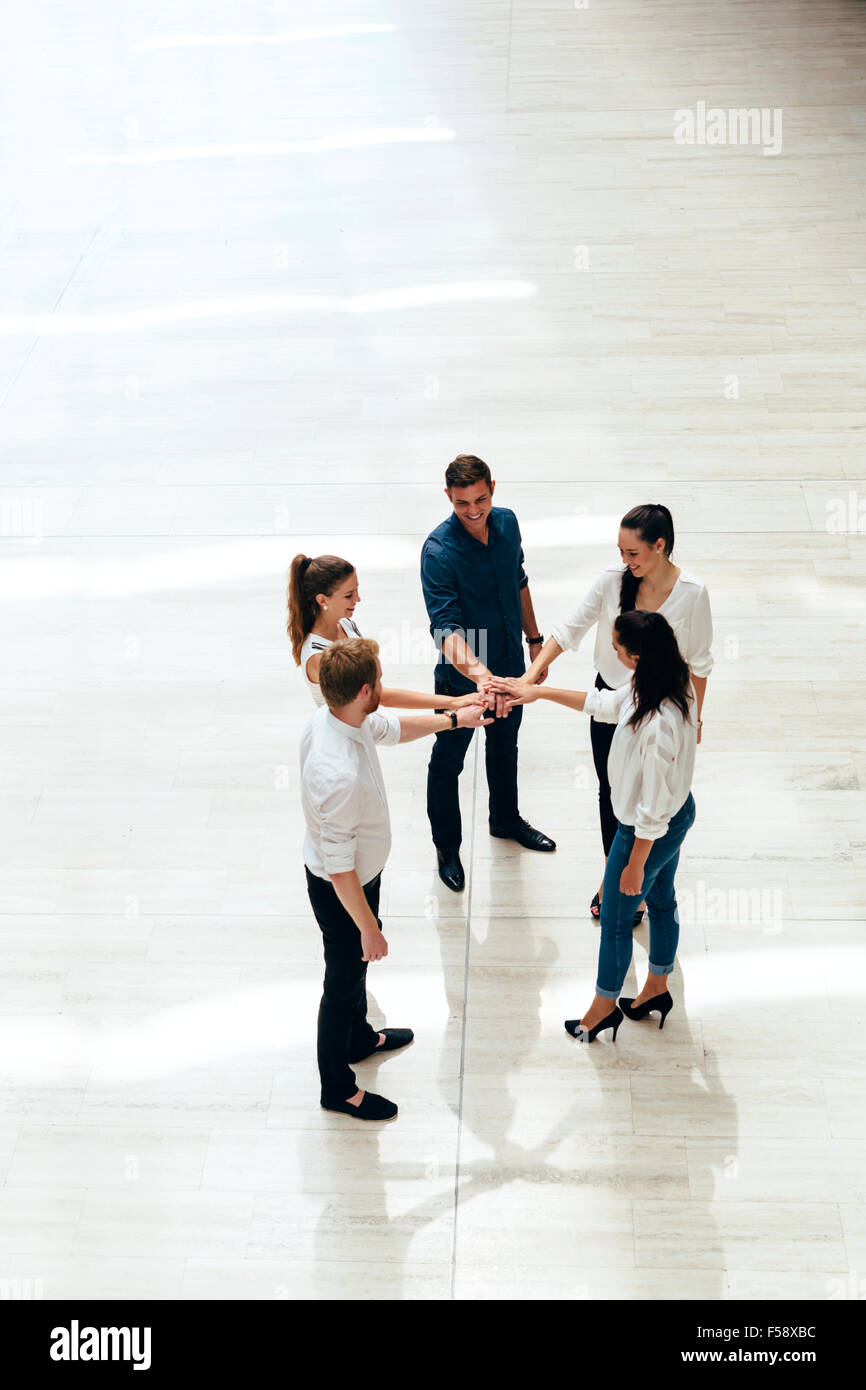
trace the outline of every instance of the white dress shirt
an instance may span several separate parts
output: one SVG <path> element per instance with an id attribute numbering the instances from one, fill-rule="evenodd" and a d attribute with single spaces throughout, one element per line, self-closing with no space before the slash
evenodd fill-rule
<path id="1" fill-rule="evenodd" d="M 307 663 L 310 657 L 321 653 L 333 644 L 333 639 L 329 639 L 316 632 L 311 631 L 305 639 L 300 652 L 300 659 L 299 668 L 315 704 L 319 706 L 325 705 L 325 700 L 318 683 L 310 680 L 307 674 Z M 338 620 L 346 638 L 361 637 L 362 635 L 353 619 L 347 617 Z"/>
<path id="2" fill-rule="evenodd" d="M 588 692 L 584 709 L 597 720 L 616 724 L 608 761 L 608 776 L 611 788 L 611 804 L 618 821 L 633 828 L 636 838 L 655 840 L 666 834 L 671 817 L 683 806 L 689 794 L 694 770 L 697 738 L 695 691 L 691 685 L 690 718 L 684 719 L 678 707 L 669 699 L 664 700 L 658 710 L 647 716 L 637 730 L 627 723 L 635 707 L 633 683 L 629 682 L 615 689 L 607 690 L 593 689 Z"/>
<path id="3" fill-rule="evenodd" d="M 612 645 L 613 622 L 620 612 L 620 587 L 625 565 L 615 564 L 603 571 L 584 598 L 568 619 L 552 627 L 550 634 L 563 650 L 575 650 L 591 627 L 597 624 L 594 658 L 594 666 L 609 687 L 617 688 L 630 680 L 631 672 L 619 659 Z M 705 585 L 691 575 L 681 573 L 667 598 L 657 611 L 665 617 L 673 630 L 682 656 L 689 666 L 692 676 L 707 677 L 713 666 L 711 648 L 713 633 L 709 599 Z"/>
<path id="4" fill-rule="evenodd" d="M 301 799 L 306 823 L 303 858 L 311 872 L 321 878 L 355 869 L 363 886 L 384 869 L 392 842 L 386 793 L 375 744 L 397 745 L 402 730 L 397 714 L 381 709 L 368 714 L 358 729 L 336 717 L 326 705 L 312 712 L 300 740 Z"/>

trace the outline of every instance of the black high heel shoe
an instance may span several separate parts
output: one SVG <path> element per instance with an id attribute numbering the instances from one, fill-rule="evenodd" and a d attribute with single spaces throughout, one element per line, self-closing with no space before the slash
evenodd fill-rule
<path id="1" fill-rule="evenodd" d="M 590 1030 L 583 1028 L 580 1019 L 566 1020 L 564 1025 L 568 1033 L 582 1042 L 592 1042 L 599 1033 L 609 1028 L 613 1029 L 613 1041 L 616 1041 L 616 1034 L 623 1017 L 622 1011 L 615 1005 L 611 1013 L 609 1014 Z"/>
<path id="2" fill-rule="evenodd" d="M 596 922 L 600 922 L 600 913 L 601 901 L 598 893 L 596 893 L 590 905 L 590 914 Z M 633 924 L 633 928 L 637 928 L 641 923 L 645 914 L 645 909 L 637 909 L 634 915 Z"/>
<path id="3" fill-rule="evenodd" d="M 653 1011 L 659 1012 L 660 1016 L 659 1031 L 663 1028 L 666 1017 L 673 1007 L 673 1001 L 669 991 L 665 992 L 645 1001 L 637 1007 L 633 1007 L 634 999 L 620 998 L 618 1002 L 625 1016 L 634 1021 L 640 1021 Z"/>

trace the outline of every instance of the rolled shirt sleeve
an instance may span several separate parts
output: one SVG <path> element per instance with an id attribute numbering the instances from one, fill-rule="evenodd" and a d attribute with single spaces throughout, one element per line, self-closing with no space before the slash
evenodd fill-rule
<path id="1" fill-rule="evenodd" d="M 713 630 L 709 596 L 706 588 L 702 586 L 691 617 L 689 636 L 689 645 L 690 653 L 688 662 L 692 675 L 701 678 L 708 677 L 713 667 L 713 657 L 711 649 L 713 637 Z"/>
<path id="2" fill-rule="evenodd" d="M 422 549 L 421 560 L 421 580 L 423 593 L 430 623 L 430 632 L 439 650 L 441 644 L 441 634 L 454 631 L 462 635 L 466 630 L 452 567 L 444 556 L 438 544 L 428 538 Z"/>
<path id="3" fill-rule="evenodd" d="M 657 718 L 652 720 L 640 740 L 641 785 L 639 801 L 636 809 L 634 831 L 636 838 L 655 840 L 665 836 L 671 818 L 679 808 L 674 787 L 674 770 L 677 747 L 672 731 L 664 719 Z"/>
<path id="4" fill-rule="evenodd" d="M 584 708 L 584 712 L 592 716 L 597 722 L 618 723 L 623 703 L 631 694 L 632 689 L 631 682 L 626 683 L 614 689 L 600 689 L 596 687 L 587 692 Z"/>
<path id="5" fill-rule="evenodd" d="M 400 720 L 397 714 L 389 710 L 379 709 L 368 715 L 366 721 L 374 741 L 388 746 L 398 744 L 400 740 L 401 732 Z"/>
<path id="6" fill-rule="evenodd" d="M 599 576 L 578 606 L 566 620 L 552 627 L 551 635 L 563 651 L 577 649 L 582 639 L 600 617 L 603 603 L 603 576 Z"/>
<path id="7" fill-rule="evenodd" d="M 322 862 L 328 875 L 352 871 L 355 867 L 357 840 L 356 832 L 359 816 L 358 787 L 356 779 L 338 781 L 313 792 L 319 812 L 319 843 Z"/>

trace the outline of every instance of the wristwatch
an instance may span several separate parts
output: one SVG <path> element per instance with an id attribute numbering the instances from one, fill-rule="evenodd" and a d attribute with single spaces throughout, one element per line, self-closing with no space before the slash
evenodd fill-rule
<path id="1" fill-rule="evenodd" d="M 543 644 L 544 639 L 542 635 L 538 635 L 534 637 L 527 637 L 526 640 L 528 645 Z"/>
<path id="2" fill-rule="evenodd" d="M 455 711 L 442 708 L 434 709 L 434 713 L 439 714 L 446 714 L 450 715 L 451 721 L 451 730 L 458 728 L 458 724 L 457 715 Z"/>

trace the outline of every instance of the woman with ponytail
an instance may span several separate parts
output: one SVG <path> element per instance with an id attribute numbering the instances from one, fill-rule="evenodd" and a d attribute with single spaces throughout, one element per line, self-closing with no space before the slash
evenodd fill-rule
<path id="1" fill-rule="evenodd" d="M 290 564 L 287 587 L 287 629 L 296 666 L 300 667 L 315 705 L 325 704 L 319 687 L 318 668 L 322 652 L 336 640 L 363 636 L 352 617 L 360 599 L 357 574 L 348 560 L 329 554 L 314 557 L 297 554 Z M 382 687 L 381 705 L 409 709 L 438 709 L 457 710 L 480 699 L 477 690 L 462 696 L 449 697 L 431 693 Z"/>
<path id="2" fill-rule="evenodd" d="M 614 617 L 611 643 L 624 667 L 633 673 L 630 681 L 613 689 L 596 688 L 586 693 L 533 685 L 529 673 L 519 678 L 494 678 L 491 687 L 508 695 L 508 706 L 546 699 L 586 713 L 613 726 L 609 765 L 612 799 L 617 828 L 607 857 L 601 905 L 601 932 L 595 998 L 582 1018 L 565 1021 L 567 1032 L 589 1043 L 602 1031 L 612 1028 L 614 1040 L 623 1015 L 639 1021 L 655 1010 L 660 1016 L 660 1029 L 673 1005 L 667 982 L 674 966 L 680 926 L 674 884 L 681 845 L 696 816 L 691 787 L 697 739 L 696 691 L 672 627 L 660 613 L 630 610 Z M 637 998 L 616 1001 L 631 963 L 634 910 L 643 896 L 649 908 L 649 963 L 646 983 Z"/>
<path id="3" fill-rule="evenodd" d="M 697 741 L 701 741 L 701 714 L 708 677 L 712 668 L 712 622 L 708 593 L 702 582 L 673 564 L 674 528 L 670 510 L 659 503 L 633 507 L 621 520 L 618 541 L 621 562 L 605 569 L 569 618 L 551 629 L 550 636 L 524 675 L 527 681 L 535 681 L 564 650 L 576 650 L 586 633 L 596 625 L 594 660 L 597 690 L 617 689 L 629 680 L 629 672 L 618 656 L 610 638 L 616 617 L 636 609 L 661 613 L 672 628 L 681 654 L 688 666 L 696 693 Z M 608 857 L 617 827 L 611 800 L 608 762 L 614 730 L 612 726 L 593 716 L 589 725 L 593 758 L 599 784 L 599 809 L 604 856 Z M 603 883 L 591 902 L 590 913 L 598 919 L 603 895 Z M 634 925 L 638 925 L 643 916 L 643 903 L 634 915 Z"/>

